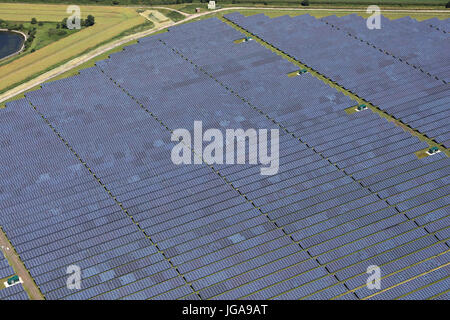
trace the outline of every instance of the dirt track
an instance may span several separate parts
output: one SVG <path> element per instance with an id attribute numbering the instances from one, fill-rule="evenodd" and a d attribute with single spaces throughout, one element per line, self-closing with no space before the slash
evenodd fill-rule
<path id="1" fill-rule="evenodd" d="M 44 300 L 44 297 L 21 260 L 19 256 L 14 249 L 7 237 L 2 228 L 0 226 L 0 247 L 5 249 L 1 249 L 5 257 L 8 261 L 14 270 L 17 275 L 23 280 L 23 286 L 28 295 L 31 300 Z M 9 248 L 9 250 L 6 249 Z"/>

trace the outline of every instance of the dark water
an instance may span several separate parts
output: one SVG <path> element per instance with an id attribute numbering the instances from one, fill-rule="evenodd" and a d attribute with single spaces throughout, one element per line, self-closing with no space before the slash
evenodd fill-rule
<path id="1" fill-rule="evenodd" d="M 20 34 L 13 32 L 4 31 L 0 31 L 0 59 L 1 59 L 16 52 L 20 50 L 22 46 L 24 41 L 24 37 Z"/>

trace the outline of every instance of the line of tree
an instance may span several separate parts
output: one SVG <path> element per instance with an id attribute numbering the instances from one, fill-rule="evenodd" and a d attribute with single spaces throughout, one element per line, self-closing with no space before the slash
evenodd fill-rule
<path id="1" fill-rule="evenodd" d="M 24 31 L 25 29 L 23 24 L 22 23 L 18 24 L 19 23 L 13 23 L 0 19 L 0 29 L 15 30 Z"/>
<path id="2" fill-rule="evenodd" d="M 25 41 L 24 48 L 25 50 L 29 48 L 34 40 L 37 32 L 35 27 L 32 27 L 28 32 L 27 36 L 27 40 Z"/>

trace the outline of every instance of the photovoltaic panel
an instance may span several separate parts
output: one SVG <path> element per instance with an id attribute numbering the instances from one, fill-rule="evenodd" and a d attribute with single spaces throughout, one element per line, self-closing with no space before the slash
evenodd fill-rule
<path id="1" fill-rule="evenodd" d="M 418 160 L 414 152 L 427 148 L 427 144 L 368 110 L 349 114 L 344 111 L 356 102 L 308 73 L 292 78 L 286 76 L 297 67 L 254 41 L 235 43 L 243 34 L 215 18 L 172 27 L 168 33 L 148 37 L 71 78 L 44 84 L 42 89 L 27 93 L 25 99 L 7 104 L 0 122 L 2 132 L 8 133 L 2 144 L 1 164 L 2 190 L 2 224 L 46 298 L 53 299 L 359 299 L 369 297 L 364 290 L 347 291 L 362 286 L 368 264 L 379 264 L 386 272 L 392 288 L 378 295 L 396 298 L 423 291 L 423 296 L 443 293 L 442 287 L 427 280 L 445 284 L 443 257 L 432 261 L 443 270 L 405 285 L 397 286 L 402 280 L 430 270 L 426 260 L 433 256 L 445 257 L 448 250 L 448 158 L 442 153 Z M 269 18 L 261 14 L 246 18 L 235 14 L 226 17 L 252 32 L 324 73 L 332 75 L 350 89 L 357 85 L 360 95 L 380 102 L 380 109 L 392 100 L 398 102 L 387 108 L 425 132 L 442 135 L 440 115 L 446 115 L 444 87 L 420 72 L 386 54 L 369 51 L 366 43 L 356 45 L 346 34 L 310 16 Z M 184 127 L 191 131 L 195 120 L 201 120 L 204 128 L 279 129 L 280 168 L 275 176 L 261 176 L 259 165 L 236 165 L 224 164 L 174 165 L 169 157 L 175 142 L 171 141 L 171 130 Z M 69 292 L 65 287 L 65 268 L 72 263 L 82 264 L 85 287 Z M 351 53 L 331 61 L 323 49 L 323 45 Z M 363 55 L 378 62 L 379 69 L 355 64 Z M 414 22 L 407 20 L 388 27 L 401 28 Z M 303 34 L 296 31 L 299 25 L 305 28 Z M 379 90 L 392 98 L 385 100 Z M 415 30 L 420 35 L 426 25 Z M 409 90 L 414 98 L 404 96 Z"/>

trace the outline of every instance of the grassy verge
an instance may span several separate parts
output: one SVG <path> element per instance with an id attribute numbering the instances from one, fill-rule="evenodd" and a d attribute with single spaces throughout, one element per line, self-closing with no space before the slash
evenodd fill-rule
<path id="1" fill-rule="evenodd" d="M 185 19 L 185 16 L 175 11 L 170 10 L 166 9 L 158 9 L 156 10 L 160 12 L 164 15 L 170 19 L 175 22 L 181 21 L 181 20 Z"/>
<path id="2" fill-rule="evenodd" d="M 177 9 L 183 12 L 187 13 L 192 14 L 196 13 L 196 8 L 200 8 L 202 12 L 206 10 L 207 10 L 207 5 L 204 3 L 194 3 L 196 4 L 192 4 L 179 6 L 178 7 Z"/>
<path id="3" fill-rule="evenodd" d="M 11 248 L 8 250 L 1 250 L 0 255 L 3 253 L 8 262 L 13 269 L 16 275 L 18 275 L 23 281 L 22 285 L 24 290 L 28 295 L 31 300 L 43 300 L 45 299 L 42 293 L 28 270 L 17 252 L 14 247 L 11 243 L 3 229 L 0 226 L 0 246 L 5 247 Z"/>

